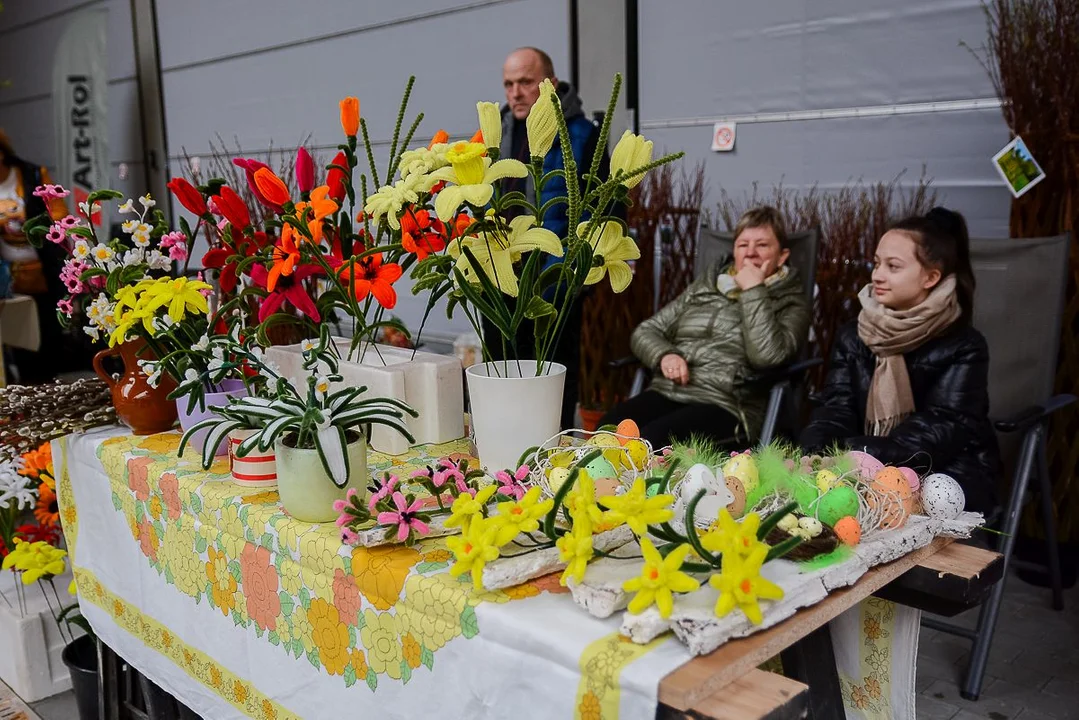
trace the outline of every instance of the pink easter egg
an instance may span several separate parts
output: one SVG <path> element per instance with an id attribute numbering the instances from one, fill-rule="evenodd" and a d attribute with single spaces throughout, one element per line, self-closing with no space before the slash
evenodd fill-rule
<path id="1" fill-rule="evenodd" d="M 900 467 L 899 470 L 906 479 L 913 491 L 917 491 L 920 486 L 920 481 L 918 475 L 913 469 L 905 467 Z"/>
<path id="2" fill-rule="evenodd" d="M 867 453 L 860 451 L 852 451 L 848 454 L 854 461 L 862 477 L 867 481 L 872 481 L 877 474 L 885 467 L 883 463 Z"/>

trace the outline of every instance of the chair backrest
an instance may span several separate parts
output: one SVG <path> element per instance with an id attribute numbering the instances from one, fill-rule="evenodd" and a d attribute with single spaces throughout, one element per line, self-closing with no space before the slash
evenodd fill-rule
<path id="1" fill-rule="evenodd" d="M 797 269 L 808 301 L 813 304 L 819 237 L 819 229 L 814 228 L 809 230 L 788 235 L 788 244 L 791 253 L 788 262 L 790 266 Z M 734 233 L 716 231 L 702 226 L 698 237 L 695 267 L 695 276 L 699 277 L 715 262 L 727 256 L 733 255 L 734 243 Z"/>
<path id="2" fill-rule="evenodd" d="M 1070 235 L 1032 239 L 971 239 L 971 259 L 976 281 L 974 325 L 986 338 L 990 355 L 989 388 L 992 417 L 1004 417 L 1045 401 L 1053 394 L 1069 262 Z"/>

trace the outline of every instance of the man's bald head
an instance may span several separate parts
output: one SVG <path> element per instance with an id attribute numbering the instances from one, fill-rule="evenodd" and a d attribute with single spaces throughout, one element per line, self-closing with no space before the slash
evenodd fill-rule
<path id="1" fill-rule="evenodd" d="M 503 80 L 507 103 L 516 119 L 521 120 L 526 118 L 531 108 L 539 98 L 539 84 L 545 79 L 549 79 L 557 86 L 557 80 L 554 71 L 553 63 L 549 55 L 543 51 L 533 47 L 522 47 L 510 53 L 503 66 Z"/>

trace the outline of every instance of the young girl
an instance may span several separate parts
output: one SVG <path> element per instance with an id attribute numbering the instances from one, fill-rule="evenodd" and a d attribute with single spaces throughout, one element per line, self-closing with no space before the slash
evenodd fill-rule
<path id="1" fill-rule="evenodd" d="M 818 451 L 836 445 L 865 451 L 887 464 L 910 467 L 920 472 L 943 472 L 955 478 L 965 490 L 967 510 L 988 511 L 994 507 L 999 458 L 996 437 L 988 418 L 988 350 L 984 337 L 972 327 L 974 285 L 966 223 L 960 214 L 936 207 L 923 217 L 912 217 L 898 223 L 881 238 L 876 251 L 871 283 L 858 294 L 862 309 L 857 322 L 843 327 L 836 337 L 822 401 L 799 440 L 807 451 Z"/>

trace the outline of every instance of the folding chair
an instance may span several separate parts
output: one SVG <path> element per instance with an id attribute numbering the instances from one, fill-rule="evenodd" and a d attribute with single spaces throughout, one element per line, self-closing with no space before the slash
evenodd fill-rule
<path id="1" fill-rule="evenodd" d="M 1059 556 L 1046 455 L 1045 435 L 1050 415 L 1077 400 L 1073 395 L 1053 395 L 1070 250 L 1069 234 L 1049 238 L 973 240 L 971 246 L 971 257 L 977 282 L 974 324 L 986 337 L 990 354 L 989 389 L 993 416 L 1003 418 L 993 423 L 999 435 L 1005 468 L 1012 467 L 1012 482 L 1008 506 L 987 521 L 990 525 L 1001 523 L 997 550 L 1003 554 L 1004 574 L 983 605 L 975 631 L 931 618 L 922 619 L 924 626 L 972 640 L 971 660 L 961 687 L 961 696 L 972 701 L 979 697 L 1023 508 L 1027 503 L 1031 479 L 1036 479 L 1044 528 L 1054 610 L 1063 609 Z"/>
<path id="2" fill-rule="evenodd" d="M 770 388 L 764 421 L 757 437 L 761 445 L 766 445 L 772 441 L 788 396 L 804 376 L 806 371 L 821 364 L 822 358 L 806 358 L 808 343 L 803 340 L 803 349 L 799 360 L 785 367 L 756 373 L 746 378 L 744 384 Z M 820 234 L 818 228 L 793 234 L 788 237 L 790 252 L 789 265 L 798 271 L 807 299 L 811 308 L 814 300 L 817 252 Z M 734 237 L 732 233 L 714 231 L 702 225 L 698 238 L 695 261 L 695 276 L 700 277 L 716 262 L 732 256 L 734 247 Z M 638 367 L 628 397 L 634 397 L 642 392 L 648 379 L 648 369 Z M 623 367 L 640 363 L 634 356 L 612 361 L 611 367 Z"/>

